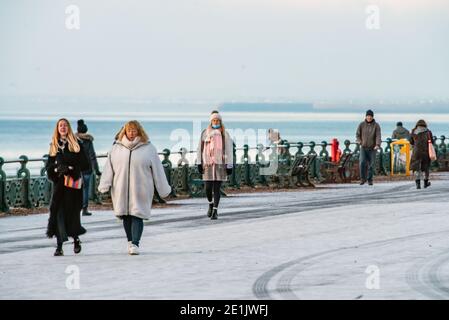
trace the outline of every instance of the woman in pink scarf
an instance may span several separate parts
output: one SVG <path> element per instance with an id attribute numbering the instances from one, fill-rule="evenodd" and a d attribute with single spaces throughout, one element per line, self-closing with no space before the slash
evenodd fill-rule
<path id="1" fill-rule="evenodd" d="M 218 111 L 213 111 L 210 118 L 210 123 L 207 129 L 203 131 L 201 137 L 198 148 L 197 157 L 198 170 L 203 176 L 203 180 L 205 183 L 207 198 L 209 202 L 209 208 L 207 216 L 214 220 L 218 218 L 218 207 L 220 200 L 220 189 L 223 181 L 227 181 L 228 175 L 231 175 L 234 163 L 233 154 L 233 142 L 229 135 L 226 131 L 222 122 L 222 118 Z"/>

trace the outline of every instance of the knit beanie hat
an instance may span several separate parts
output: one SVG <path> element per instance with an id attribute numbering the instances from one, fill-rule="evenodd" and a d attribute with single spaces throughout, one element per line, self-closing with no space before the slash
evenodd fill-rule
<path id="1" fill-rule="evenodd" d="M 212 120 L 217 119 L 221 121 L 222 121 L 222 118 L 220 114 L 218 113 L 215 113 L 211 114 L 210 118 L 210 122 L 212 122 Z"/>
<path id="2" fill-rule="evenodd" d="M 77 130 L 78 133 L 87 133 L 88 129 L 83 119 L 79 119 L 77 123 L 78 123 Z"/>

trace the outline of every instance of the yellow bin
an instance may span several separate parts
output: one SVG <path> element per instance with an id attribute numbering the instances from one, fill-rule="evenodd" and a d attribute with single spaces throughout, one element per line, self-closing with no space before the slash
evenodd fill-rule
<path id="1" fill-rule="evenodd" d="M 391 176 L 405 174 L 406 176 L 410 176 L 411 152 L 411 146 L 410 142 L 406 139 L 402 139 L 391 143 Z"/>

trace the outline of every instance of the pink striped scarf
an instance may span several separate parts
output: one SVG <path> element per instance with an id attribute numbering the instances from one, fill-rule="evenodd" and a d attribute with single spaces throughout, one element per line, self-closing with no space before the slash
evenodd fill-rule
<path id="1" fill-rule="evenodd" d="M 217 129 L 213 129 L 209 127 L 206 132 L 205 143 L 203 153 L 203 160 L 205 165 L 223 164 L 223 143 L 221 131 Z"/>

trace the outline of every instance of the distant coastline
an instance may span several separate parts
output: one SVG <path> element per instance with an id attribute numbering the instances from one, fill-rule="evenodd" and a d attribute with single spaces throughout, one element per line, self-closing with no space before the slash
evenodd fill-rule
<path id="1" fill-rule="evenodd" d="M 189 113 L 193 115 L 208 113 L 215 108 L 226 113 L 250 112 L 259 113 L 364 113 L 368 107 L 378 113 L 417 113 L 424 114 L 429 113 L 434 114 L 449 113 L 449 99 L 381 100 L 343 100 L 335 101 L 327 100 L 323 101 L 317 100 L 285 99 L 243 98 L 238 100 L 226 99 L 186 99 L 164 98 L 98 97 L 66 97 L 0 96 L 0 116 L 24 116 L 40 114 L 44 115 L 57 114 L 61 113 L 61 108 L 71 113 L 105 115 L 126 113 L 130 115 L 146 114 Z"/>
<path id="2" fill-rule="evenodd" d="M 384 103 L 380 104 L 370 103 L 363 104 L 359 103 L 355 104 L 345 103 L 309 103 L 287 102 L 240 102 L 224 103 L 220 105 L 219 110 L 223 112 L 279 112 L 292 113 L 296 112 L 305 113 L 343 113 L 364 112 L 368 107 L 374 110 L 378 113 L 405 113 L 434 113 L 438 114 L 445 113 L 449 113 L 449 103 L 442 102 L 436 103 L 425 101 L 427 102 L 414 102 L 406 105 L 397 103 Z"/>

